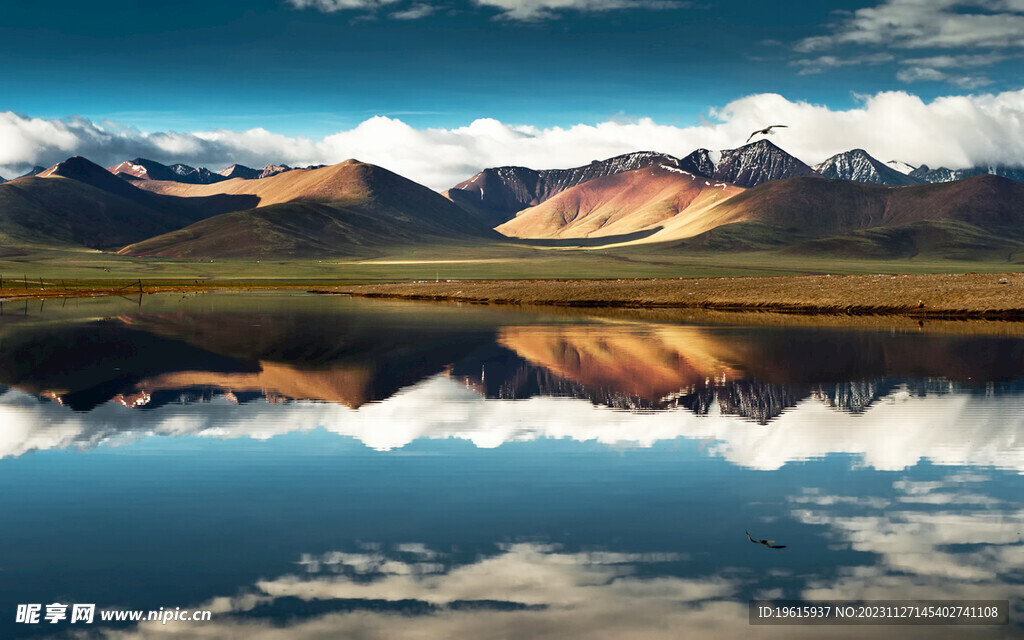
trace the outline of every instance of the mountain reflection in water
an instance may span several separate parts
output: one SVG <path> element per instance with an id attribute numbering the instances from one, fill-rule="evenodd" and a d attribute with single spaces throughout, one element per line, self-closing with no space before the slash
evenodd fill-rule
<path id="1" fill-rule="evenodd" d="M 745 603 L 752 598 L 1010 599 L 1014 622 L 1024 613 L 1024 343 L 1015 324 L 951 324 L 934 331 L 897 318 L 884 327 L 797 326 L 793 323 L 739 325 L 716 316 L 673 319 L 668 313 L 555 312 L 285 295 L 146 296 L 140 308 L 117 298 L 50 303 L 0 315 L 0 513 L 11 526 L 0 527 L 0 609 L 24 602 L 96 602 L 99 607 L 210 609 L 212 622 L 97 626 L 88 631 L 101 638 L 581 638 L 897 638 L 1021 638 L 1023 627 L 751 627 Z M 77 629 L 18 625 L 0 616 L 0 637 L 49 637 Z M 744 530 L 786 545 L 782 550 L 749 543 Z"/>
<path id="2" fill-rule="evenodd" d="M 352 408 L 387 399 L 400 390 L 444 372 L 489 398 L 524 399 L 539 396 L 575 397 L 615 408 L 656 410 L 684 407 L 701 416 L 714 410 L 766 424 L 805 399 L 814 397 L 842 411 L 860 412 L 900 388 L 921 396 L 957 389 L 1016 393 L 1024 354 L 1024 341 L 1016 337 L 920 333 L 905 320 L 899 331 L 682 324 L 529 314 L 503 310 L 300 297 L 245 297 L 215 296 L 199 300 L 149 299 L 136 313 L 96 317 L 52 312 L 0 324 L 0 383 L 56 401 L 76 411 L 88 411 L 110 400 L 132 407 L 153 408 L 164 404 L 208 400 L 217 394 L 243 402 L 259 397 L 271 402 L 306 400 L 336 403 Z"/>

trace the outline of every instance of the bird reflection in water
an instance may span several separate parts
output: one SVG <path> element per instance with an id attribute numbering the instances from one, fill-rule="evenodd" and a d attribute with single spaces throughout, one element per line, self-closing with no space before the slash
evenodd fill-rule
<path id="1" fill-rule="evenodd" d="M 778 545 L 772 544 L 776 541 L 763 539 L 759 540 L 752 538 L 749 532 L 745 532 L 749 540 L 753 543 L 757 544 L 761 544 L 771 549 L 779 549 L 786 548 L 786 545 Z"/>

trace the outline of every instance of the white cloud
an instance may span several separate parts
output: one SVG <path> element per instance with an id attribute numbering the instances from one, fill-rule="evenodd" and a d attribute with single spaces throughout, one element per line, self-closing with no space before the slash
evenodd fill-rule
<path id="1" fill-rule="evenodd" d="M 1007 60 L 1011 57 L 1003 54 L 988 53 L 990 54 L 983 54 L 940 55 L 921 58 L 910 58 L 901 60 L 899 64 L 937 68 L 969 68 L 987 66 Z"/>
<path id="2" fill-rule="evenodd" d="M 376 450 L 396 450 L 420 438 L 466 440 L 482 448 L 547 438 L 643 447 L 682 437 L 706 441 L 705 452 L 742 467 L 774 471 L 792 462 L 819 459 L 835 452 L 855 456 L 860 464 L 881 470 L 903 470 L 926 459 L 939 466 L 987 466 L 1024 471 L 1024 449 L 1020 395 L 985 397 L 961 394 L 915 397 L 904 391 L 895 392 L 860 415 L 840 412 L 815 399 L 807 399 L 772 421 L 770 429 L 760 428 L 746 420 L 721 414 L 716 407 L 703 418 L 683 409 L 651 413 L 633 413 L 598 407 L 585 400 L 545 397 L 511 401 L 486 400 L 443 374 L 408 388 L 384 401 L 353 410 L 334 404 L 299 402 L 279 406 L 258 402 L 237 406 L 223 400 L 208 404 L 169 405 L 150 411 L 131 410 L 111 401 L 87 414 L 74 413 L 53 403 L 39 403 L 19 390 L 0 395 L 0 423 L 8 426 L 0 435 L 0 457 L 18 456 L 34 450 L 93 446 L 127 441 L 148 435 L 171 436 L 187 435 L 223 439 L 250 437 L 259 439 L 320 428 L 356 439 Z"/>
<path id="3" fill-rule="evenodd" d="M 560 17 L 565 11 L 586 12 L 602 12 L 627 9 L 664 10 L 689 7 L 691 3 L 685 0 L 472 0 L 474 5 L 499 10 L 498 18 L 520 21 L 534 21 Z M 387 5 L 391 5 L 401 0 L 286 0 L 297 9 L 313 9 L 328 13 L 343 11 L 353 11 L 373 12 Z M 441 3 L 417 2 L 406 8 L 391 13 L 389 17 L 406 20 L 417 19 L 433 14 L 443 7 Z"/>
<path id="4" fill-rule="evenodd" d="M 987 495 L 957 491 L 956 486 L 962 478 L 949 476 L 939 482 L 917 482 L 902 480 L 893 483 L 897 505 L 887 503 L 855 516 L 832 506 L 845 503 L 845 496 L 820 496 L 817 508 L 806 508 L 806 501 L 790 500 L 799 505 L 792 514 L 805 524 L 828 527 L 830 537 L 857 551 L 873 554 L 877 560 L 874 565 L 840 568 L 838 579 L 812 579 L 802 596 L 810 599 L 855 598 L 876 599 L 913 598 L 1014 599 L 1024 595 L 1024 590 L 1015 578 L 1024 566 L 1024 538 L 1021 531 L 1024 513 L 1016 503 L 1006 503 Z M 956 505 L 947 511 L 933 507 L 942 505 Z M 921 509 L 919 504 L 927 504 L 934 508 Z"/>
<path id="5" fill-rule="evenodd" d="M 0 111 L 0 175 L 11 177 L 35 165 L 51 165 L 73 154 L 83 155 L 107 167 L 138 155 L 163 162 L 184 162 L 217 170 L 235 162 L 258 166 L 271 162 L 298 165 L 336 163 L 351 158 L 377 164 L 441 191 L 488 167 L 514 164 L 539 168 L 566 168 L 638 150 L 653 150 L 683 156 L 696 148 L 725 149 L 741 145 L 751 131 L 770 123 L 789 124 L 773 141 L 810 165 L 839 152 L 862 147 L 883 161 L 897 159 L 916 165 L 963 167 L 979 164 L 1024 164 L 1024 90 L 992 94 L 941 97 L 929 102 L 907 92 L 885 92 L 867 97 L 855 108 L 840 110 L 769 94 L 750 95 L 710 111 L 711 122 L 688 127 L 659 124 L 648 118 L 548 128 L 508 124 L 485 117 L 462 127 L 417 129 L 396 118 L 372 117 L 355 127 L 318 139 L 284 136 L 259 128 L 245 131 L 149 132 L 76 118 L 51 121 Z"/>
<path id="6" fill-rule="evenodd" d="M 431 572 L 418 572 L 415 567 L 394 558 L 384 562 L 389 569 L 369 577 L 322 574 L 285 575 L 258 581 L 234 597 L 217 597 L 193 608 L 214 611 L 213 621 L 204 624 L 170 623 L 144 623 L 124 630 L 97 629 L 106 638 L 132 639 L 178 637 L 207 638 L 354 638 L 400 640 L 431 638 L 543 638 L 609 640 L 627 637 L 648 640 L 667 640 L 682 637 L 723 637 L 819 638 L 821 630 L 809 628 L 803 633 L 788 629 L 752 636 L 748 630 L 746 604 L 734 596 L 743 582 L 735 577 L 706 576 L 684 577 L 651 572 L 656 563 L 679 558 L 674 554 L 592 553 L 562 553 L 548 544 L 520 543 L 500 546 L 500 553 L 482 556 L 474 562 Z M 275 627 L 244 613 L 282 598 L 321 601 L 340 599 L 395 602 L 407 599 L 447 607 L 459 602 L 490 601 L 535 605 L 528 609 L 456 608 L 415 616 L 368 610 L 295 618 Z M 313 558 L 344 562 L 345 553 L 333 552 Z M 605 561 L 600 555 L 615 555 L 614 562 Z"/>
<path id="7" fill-rule="evenodd" d="M 610 553 L 615 563 L 604 562 L 593 553 L 568 553 L 542 543 L 499 544 L 499 553 L 479 556 L 473 563 L 451 565 L 429 572 L 419 571 L 417 565 L 380 555 L 380 571 L 364 575 L 362 558 L 344 567 L 354 553 L 305 554 L 301 566 L 317 565 L 315 572 L 283 575 L 244 586 L 236 596 L 218 596 L 190 608 L 213 611 L 212 621 L 203 624 L 146 622 L 125 629 L 96 629 L 98 635 L 113 640 L 243 638 L 254 640 L 349 638 L 407 640 L 430 638 L 525 638 L 666 640 L 680 638 L 739 638 L 783 640 L 855 637 L 848 627 L 798 625 L 750 626 L 743 587 L 774 579 L 770 574 L 759 576 L 735 564 L 719 574 L 678 576 L 664 573 L 657 565 L 675 554 Z M 970 536 L 986 545 L 985 568 L 1008 559 L 1010 570 L 986 575 L 983 580 L 952 580 L 928 571 L 936 565 L 974 560 L 974 556 L 929 558 L 920 551 L 935 551 L 932 526 L 942 526 L 942 517 L 924 523 L 926 539 L 908 552 L 925 562 L 925 572 L 889 568 L 884 564 L 849 568 L 837 577 L 819 578 L 813 573 L 799 577 L 811 585 L 804 597 L 851 600 L 869 594 L 878 598 L 1016 598 L 1022 593 L 1011 572 L 1020 566 L 1020 545 L 988 544 L 991 536 Z M 406 615 L 370 609 L 307 616 L 297 615 L 284 622 L 246 614 L 284 599 L 324 602 L 418 601 L 442 607 L 434 612 Z M 872 626 L 869 637 L 911 639 L 959 638 L 965 634 L 957 627 Z M 451 604 L 487 601 L 534 605 L 525 609 L 449 608 Z M 915 529 L 899 531 L 900 524 L 877 519 L 887 533 L 911 543 Z M 757 590 L 755 597 L 782 598 L 785 593 L 779 588 Z M 848 522 L 826 521 L 838 535 L 851 533 Z M 890 554 L 892 545 L 884 541 L 881 548 L 868 547 L 875 553 Z M 981 637 L 1005 637 L 1005 628 L 996 628 L 997 634 L 975 634 Z M 742 554 L 738 553 L 734 564 L 742 563 Z"/>
<path id="8" fill-rule="evenodd" d="M 887 53 L 874 54 L 848 57 L 841 57 L 830 55 L 820 56 L 816 58 L 795 60 L 790 62 L 790 66 L 799 67 L 798 75 L 809 75 L 822 73 L 828 70 L 840 67 L 849 66 L 876 65 L 891 62 L 896 58 L 892 55 Z"/>
<path id="9" fill-rule="evenodd" d="M 390 14 L 391 18 L 402 20 L 413 20 L 423 18 L 436 12 L 437 8 L 427 3 L 416 3 L 403 10 L 396 11 Z"/>
<path id="10" fill-rule="evenodd" d="M 513 20 L 530 21 L 557 17 L 562 11 L 599 12 L 626 9 L 664 10 L 683 8 L 689 6 L 689 2 L 673 0 L 474 0 L 475 4 L 501 9 L 500 17 Z"/>
<path id="11" fill-rule="evenodd" d="M 1016 0 L 887 0 L 877 5 L 856 10 L 837 25 L 832 33 L 805 39 L 796 46 L 799 51 L 817 51 L 841 45 L 879 45 L 903 49 L 981 47 L 1005 48 L 1024 47 L 1024 4 Z"/>
<path id="12" fill-rule="evenodd" d="M 896 76 L 899 81 L 907 83 L 922 82 L 947 82 L 967 90 L 974 89 L 992 84 L 992 80 L 983 76 L 973 76 L 953 74 L 930 67 L 912 66 L 898 71 Z"/>
<path id="13" fill-rule="evenodd" d="M 310 8 L 327 13 L 349 10 L 355 10 L 372 11 L 378 9 L 383 6 L 395 3 L 399 0 L 286 0 L 294 7 L 300 9 L 305 9 Z"/>

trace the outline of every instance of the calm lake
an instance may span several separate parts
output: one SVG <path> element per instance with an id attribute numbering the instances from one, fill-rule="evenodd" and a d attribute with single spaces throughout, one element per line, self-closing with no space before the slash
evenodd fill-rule
<path id="1" fill-rule="evenodd" d="M 674 315 L 668 312 L 565 311 L 362 300 L 331 296 L 267 294 L 165 295 L 133 299 L 3 302 L 0 334 L 0 637 L 223 638 L 491 638 L 610 639 L 890 637 L 895 638 L 1024 637 L 1024 327 L 1011 323 L 924 323 L 903 319 L 822 326 L 800 318 Z M 748 600 L 781 599 L 1010 599 L 1009 626 L 750 626 Z M 100 610 L 155 610 L 210 610 L 210 621 L 101 622 Z M 97 605 L 94 623 L 43 620 L 52 603 Z M 16 622 L 18 605 L 42 604 L 39 623 Z"/>

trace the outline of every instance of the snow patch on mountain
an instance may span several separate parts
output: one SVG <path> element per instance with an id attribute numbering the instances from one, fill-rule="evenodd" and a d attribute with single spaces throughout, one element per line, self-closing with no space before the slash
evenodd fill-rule
<path id="1" fill-rule="evenodd" d="M 905 175 L 908 175 L 917 168 L 914 166 L 904 162 L 896 160 L 891 160 L 885 163 L 888 167 L 896 171 Z"/>

